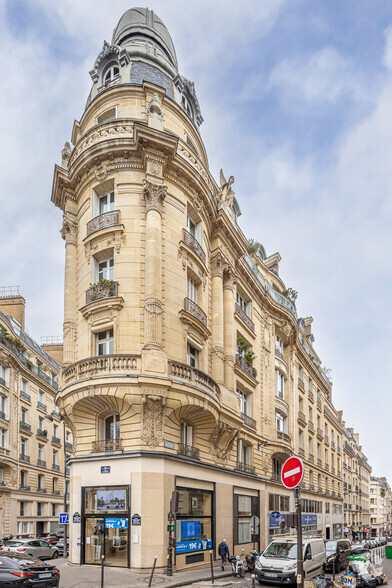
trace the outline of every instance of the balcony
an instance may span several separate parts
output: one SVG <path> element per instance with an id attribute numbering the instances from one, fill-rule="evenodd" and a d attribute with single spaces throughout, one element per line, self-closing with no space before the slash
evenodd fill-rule
<path id="1" fill-rule="evenodd" d="M 275 356 L 278 357 L 284 361 L 284 355 L 281 350 L 277 347 L 275 347 Z"/>
<path id="2" fill-rule="evenodd" d="M 188 385 L 193 385 L 197 388 L 199 388 L 217 400 L 219 400 L 220 395 L 220 391 L 219 387 L 213 379 L 203 372 L 186 364 L 175 362 L 169 359 L 169 375 L 174 379 L 178 379 L 182 384 L 182 382 Z"/>
<path id="3" fill-rule="evenodd" d="M 48 491 L 44 488 L 37 488 L 37 492 L 40 493 L 45 493 Z"/>
<path id="4" fill-rule="evenodd" d="M 329 464 L 327 463 L 324 464 L 324 469 L 327 471 L 329 471 Z"/>
<path id="5" fill-rule="evenodd" d="M 86 292 L 86 305 L 90 304 L 97 301 L 109 298 L 116 298 L 118 295 L 118 282 L 111 280 L 103 280 L 95 284 L 89 288 Z"/>
<path id="6" fill-rule="evenodd" d="M 46 430 L 38 429 L 37 430 L 37 436 L 41 437 L 45 439 L 47 439 L 47 432 Z"/>
<path id="7" fill-rule="evenodd" d="M 322 465 L 322 461 L 319 457 L 317 460 L 317 464 L 320 468 Z"/>
<path id="8" fill-rule="evenodd" d="M 355 456 L 355 452 L 351 447 L 347 441 L 344 441 L 344 448 L 350 455 Z"/>
<path id="9" fill-rule="evenodd" d="M 195 459 L 199 459 L 199 449 L 182 443 L 179 443 L 179 445 L 178 454 L 183 455 L 194 458 Z"/>
<path id="10" fill-rule="evenodd" d="M 60 417 L 59 413 L 57 409 L 55 409 L 51 412 L 51 416 L 56 417 L 54 418 L 60 419 Z"/>
<path id="11" fill-rule="evenodd" d="M 73 451 L 73 444 L 69 442 L 65 442 L 65 449 L 68 450 Z"/>
<path id="12" fill-rule="evenodd" d="M 332 439 L 331 442 L 331 447 L 334 451 L 336 448 L 336 446 L 334 441 Z"/>
<path id="13" fill-rule="evenodd" d="M 271 481 L 280 483 L 281 485 L 282 483 L 281 474 L 273 473 L 271 479 Z"/>
<path id="14" fill-rule="evenodd" d="M 4 387 L 8 387 L 6 385 L 6 382 L 4 378 L 0 377 L 0 384 L 4 386 Z"/>
<path id="15" fill-rule="evenodd" d="M 312 391 L 310 389 L 308 392 L 308 398 L 313 404 L 314 402 L 314 395 Z"/>
<path id="16" fill-rule="evenodd" d="M 310 432 L 314 433 L 315 429 L 314 424 L 312 421 L 309 421 L 308 424 L 308 428 Z"/>
<path id="17" fill-rule="evenodd" d="M 337 452 L 340 456 L 341 452 L 341 449 L 339 445 L 337 448 Z"/>
<path id="18" fill-rule="evenodd" d="M 323 437 L 323 433 L 321 429 L 319 428 L 317 428 L 317 437 L 321 440 L 322 440 L 324 436 Z"/>
<path id="19" fill-rule="evenodd" d="M 123 440 L 119 439 L 95 441 L 92 442 L 92 452 L 111 452 L 115 451 L 122 450 L 122 441 Z"/>
<path id="20" fill-rule="evenodd" d="M 245 425 L 249 426 L 251 428 L 256 429 L 256 421 L 252 418 L 244 413 L 241 413 L 241 417 L 243 420 Z"/>
<path id="21" fill-rule="evenodd" d="M 30 395 L 29 395 L 26 393 L 22 391 L 20 391 L 20 398 L 30 403 L 31 403 L 31 399 Z"/>
<path id="22" fill-rule="evenodd" d="M 277 438 L 281 440 L 285 441 L 285 442 L 290 444 L 291 443 L 291 439 L 290 435 L 282 431 L 277 431 Z"/>
<path id="23" fill-rule="evenodd" d="M 305 427 L 307 423 L 305 415 L 302 411 L 298 411 L 298 417 L 297 419 L 299 423 L 304 425 Z"/>
<path id="24" fill-rule="evenodd" d="M 29 456 L 25 454 L 20 454 L 20 459 L 21 461 L 30 462 L 30 456 Z"/>
<path id="25" fill-rule="evenodd" d="M 183 229 L 183 240 L 186 245 L 198 256 L 203 263 L 205 266 L 206 264 L 206 255 L 203 249 L 200 244 L 195 237 L 194 237 L 185 229 Z"/>
<path id="26" fill-rule="evenodd" d="M 333 467 L 331 468 L 331 472 L 334 476 L 336 473 L 335 467 Z"/>
<path id="27" fill-rule="evenodd" d="M 325 443 L 325 444 L 329 446 L 330 445 L 330 441 L 328 435 L 325 435 L 324 439 Z"/>
<path id="28" fill-rule="evenodd" d="M 309 456 L 308 458 L 310 462 L 314 463 L 314 455 L 310 453 L 309 452 Z"/>
<path id="29" fill-rule="evenodd" d="M 61 445 L 61 441 L 60 438 L 56 437 L 57 436 L 52 436 L 52 443 L 54 443 L 58 445 Z"/>
<path id="30" fill-rule="evenodd" d="M 236 354 L 235 359 L 235 364 L 239 366 L 244 372 L 248 374 L 251 378 L 256 379 L 257 373 L 256 369 L 252 366 L 248 364 L 245 360 L 240 354 Z"/>
<path id="31" fill-rule="evenodd" d="M 31 490 L 30 486 L 23 484 L 20 485 L 20 490 L 26 491 L 30 491 Z M 21 516 L 24 516 L 24 513 L 21 512 Z"/>
<path id="32" fill-rule="evenodd" d="M 133 372 L 140 371 L 140 356 L 123 354 L 121 355 L 112 355 L 96 356 L 76 362 L 64 369 L 63 374 L 63 378 L 65 386 L 78 381 L 109 375 L 125 374 L 126 375 Z"/>
<path id="33" fill-rule="evenodd" d="M 240 306 L 236 303 L 235 306 L 235 313 L 241 320 L 249 329 L 251 332 L 255 334 L 255 325 L 253 322 L 246 313 L 242 310 Z M 284 359 L 282 353 L 278 356 Z M 278 355 L 276 348 L 275 351 L 276 355 Z"/>
<path id="34" fill-rule="evenodd" d="M 320 399 L 317 399 L 317 407 L 321 412 L 322 410 L 322 403 Z"/>
<path id="35" fill-rule="evenodd" d="M 55 495 L 60 495 L 60 490 L 52 490 L 52 494 Z"/>
<path id="36" fill-rule="evenodd" d="M 118 85 L 121 84 L 121 79 L 122 81 L 121 75 L 117 75 L 111 80 L 107 82 L 103 85 L 99 87 L 97 91 L 99 93 L 107 89 Z"/>
<path id="37" fill-rule="evenodd" d="M 31 425 L 27 423 L 24 421 L 20 421 L 19 425 L 20 427 L 20 429 L 22 429 L 26 431 L 31 432 Z"/>
<path id="38" fill-rule="evenodd" d="M 6 416 L 5 412 L 1 411 L 0 412 L 0 419 L 7 420 L 6 417 Z"/>
<path id="39" fill-rule="evenodd" d="M 52 469 L 58 471 L 60 471 L 60 466 L 58 464 L 54 463 L 52 465 Z"/>
<path id="40" fill-rule="evenodd" d="M 249 464 L 237 461 L 236 470 L 250 474 L 255 474 L 255 468 Z"/>
<path id="41" fill-rule="evenodd" d="M 188 298 L 184 298 L 184 309 L 186 312 L 190 314 L 199 321 L 207 328 L 207 316 L 206 314 L 195 302 Z"/>
<path id="42" fill-rule="evenodd" d="M 102 229 L 115 226 L 120 224 L 120 210 L 114 210 L 99 215 L 95 217 L 87 223 L 87 237 L 94 233 Z"/>
<path id="43" fill-rule="evenodd" d="M 39 401 L 37 403 L 37 408 L 45 412 L 47 411 L 47 406 L 43 403 Z"/>
<path id="44" fill-rule="evenodd" d="M 38 465 L 44 467 L 46 467 L 46 461 L 41 459 L 38 459 L 37 462 Z"/>
<path id="45" fill-rule="evenodd" d="M 305 390 L 305 388 L 303 380 L 300 378 L 298 378 L 298 387 L 302 389 L 304 392 Z"/>
<path id="46" fill-rule="evenodd" d="M 298 452 L 301 457 L 305 457 L 305 452 L 303 448 L 299 448 Z"/>

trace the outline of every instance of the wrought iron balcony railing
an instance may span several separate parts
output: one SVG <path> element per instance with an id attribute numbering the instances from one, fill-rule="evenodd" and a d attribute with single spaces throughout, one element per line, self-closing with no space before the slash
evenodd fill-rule
<path id="1" fill-rule="evenodd" d="M 244 312 L 240 306 L 236 302 L 235 307 L 235 313 L 250 330 L 254 333 L 255 333 L 255 325 L 248 315 Z M 281 353 L 280 356 L 283 360 L 284 358 Z M 278 355 L 277 351 L 276 354 Z"/>
<path id="2" fill-rule="evenodd" d="M 304 390 L 305 390 L 305 388 L 303 380 L 300 378 L 298 378 L 298 386 Z"/>
<path id="3" fill-rule="evenodd" d="M 8 420 L 6 418 L 6 415 L 4 411 L 0 411 L 0 418 L 4 420 Z"/>
<path id="4" fill-rule="evenodd" d="M 199 449 L 183 443 L 179 443 L 179 445 L 178 454 L 183 455 L 197 459 L 199 459 Z"/>
<path id="5" fill-rule="evenodd" d="M 41 459 L 38 459 L 37 462 L 38 465 L 44 467 L 46 467 L 46 461 Z"/>
<path id="6" fill-rule="evenodd" d="M 58 464 L 54 463 L 52 465 L 52 469 L 58 471 L 60 470 L 60 466 Z"/>
<path id="7" fill-rule="evenodd" d="M 255 379 L 256 379 L 257 373 L 256 369 L 252 366 L 248 364 L 245 360 L 240 354 L 236 354 L 235 359 L 235 363 L 244 371 L 250 376 Z"/>
<path id="8" fill-rule="evenodd" d="M 243 472 L 251 474 L 255 474 L 255 467 L 249 464 L 238 461 L 235 469 Z"/>
<path id="9" fill-rule="evenodd" d="M 121 75 L 117 75 L 112 79 L 107 82 L 98 88 L 98 93 L 111 87 L 121 84 L 121 79 L 122 81 Z"/>
<path id="10" fill-rule="evenodd" d="M 6 387 L 6 382 L 4 378 L 0 377 L 0 384 Z"/>
<path id="11" fill-rule="evenodd" d="M 313 404 L 314 400 L 314 395 L 312 391 L 310 390 L 308 390 L 308 397 L 309 399 Z"/>
<path id="12" fill-rule="evenodd" d="M 87 236 L 88 236 L 99 230 L 110 227 L 120 224 L 120 210 L 114 210 L 99 215 L 95 217 L 87 223 Z"/>
<path id="13" fill-rule="evenodd" d="M 186 245 L 199 257 L 204 264 L 206 264 L 206 255 L 202 247 L 195 237 L 194 237 L 185 229 L 183 229 L 183 240 Z"/>
<path id="14" fill-rule="evenodd" d="M 86 291 L 86 305 L 99 300 L 110 298 L 118 296 L 118 283 L 111 280 L 106 281 L 95 284 Z"/>
<path id="15" fill-rule="evenodd" d="M 257 425 L 255 420 L 249 416 L 244 413 L 241 413 L 241 416 L 244 421 L 244 424 L 254 429 L 256 429 Z"/>
<path id="16" fill-rule="evenodd" d="M 314 432 L 315 430 L 314 423 L 311 421 L 308 422 L 308 427 L 309 431 Z"/>
<path id="17" fill-rule="evenodd" d="M 31 431 L 31 425 L 27 423 L 24 421 L 20 421 L 20 428 L 26 431 Z"/>
<path id="18" fill-rule="evenodd" d="M 20 460 L 27 462 L 30 462 L 30 456 L 29 456 L 25 454 L 20 454 Z"/>
<path id="19" fill-rule="evenodd" d="M 194 302 L 190 299 L 185 297 L 184 302 L 184 310 L 193 316 L 198 320 L 206 327 L 207 327 L 207 316 L 205 312 Z"/>
<path id="20" fill-rule="evenodd" d="M 37 488 L 37 492 L 40 493 L 45 493 L 48 491 L 44 488 Z"/>
<path id="21" fill-rule="evenodd" d="M 67 450 L 71 450 L 72 452 L 73 448 L 73 444 L 69 442 L 65 442 L 65 447 Z"/>
<path id="22" fill-rule="evenodd" d="M 61 441 L 60 438 L 56 437 L 57 436 L 52 436 L 52 442 L 56 444 L 61 445 Z"/>
<path id="23" fill-rule="evenodd" d="M 20 398 L 30 403 L 31 403 L 31 399 L 30 395 L 29 395 L 26 393 L 22 391 L 20 391 Z"/>
<path id="24" fill-rule="evenodd" d="M 302 411 L 298 411 L 298 421 L 305 425 L 307 423 L 305 415 Z"/>
<path id="25" fill-rule="evenodd" d="M 37 436 L 39 436 L 43 438 L 47 439 L 47 432 L 46 430 L 38 429 L 37 430 Z"/>
<path id="26" fill-rule="evenodd" d="M 39 401 L 37 403 L 37 408 L 38 408 L 46 412 L 47 410 L 47 406 L 43 403 Z"/>
<path id="27" fill-rule="evenodd" d="M 123 440 L 118 439 L 95 441 L 92 442 L 92 452 L 110 452 L 120 450 L 122 449 L 122 441 Z"/>

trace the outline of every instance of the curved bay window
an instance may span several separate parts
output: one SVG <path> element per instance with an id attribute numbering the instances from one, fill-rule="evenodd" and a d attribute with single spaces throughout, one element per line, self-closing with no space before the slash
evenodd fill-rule
<path id="1" fill-rule="evenodd" d="M 213 500 L 213 491 L 183 488 L 176 488 L 183 493 L 182 498 L 183 502 L 181 510 L 176 513 L 176 554 L 181 554 L 204 551 L 212 549 L 213 545 L 213 529 L 212 525 L 213 509 L 212 498 Z M 196 561 L 204 561 L 204 554 L 203 557 Z"/>

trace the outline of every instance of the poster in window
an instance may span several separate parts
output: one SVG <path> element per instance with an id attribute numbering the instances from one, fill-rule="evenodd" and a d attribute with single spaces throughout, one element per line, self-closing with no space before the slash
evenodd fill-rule
<path id="1" fill-rule="evenodd" d="M 199 539 L 201 530 L 200 521 L 194 520 L 190 521 L 182 520 L 181 523 L 181 540 Z"/>
<path id="2" fill-rule="evenodd" d="M 97 511 L 122 511 L 126 510 L 126 489 L 101 489 L 97 491 Z"/>
<path id="3" fill-rule="evenodd" d="M 252 512 L 251 511 L 251 498 L 250 496 L 238 495 L 238 516 L 251 516 Z"/>

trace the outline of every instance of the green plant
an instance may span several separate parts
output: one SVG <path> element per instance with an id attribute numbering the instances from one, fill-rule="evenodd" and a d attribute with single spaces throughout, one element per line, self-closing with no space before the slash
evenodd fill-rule
<path id="1" fill-rule="evenodd" d="M 252 349 L 248 349 L 245 353 L 244 358 L 246 362 L 251 367 L 256 356 Z"/>
<path id="2" fill-rule="evenodd" d="M 24 351 L 25 347 L 22 342 L 18 337 L 14 336 L 12 336 L 9 332 L 2 328 L 1 327 L 0 331 L 10 343 L 14 345 L 19 351 Z"/>
<path id="3" fill-rule="evenodd" d="M 237 348 L 238 352 L 249 366 L 252 366 L 253 362 L 256 357 L 255 353 L 251 348 L 250 350 L 250 346 L 241 336 L 237 336 Z"/>
<path id="4" fill-rule="evenodd" d="M 282 291 L 282 294 L 290 300 L 294 305 L 298 295 L 298 292 L 293 289 L 290 287 L 285 290 Z"/>
<path id="5" fill-rule="evenodd" d="M 260 244 L 255 239 L 251 238 L 252 239 L 248 239 L 248 253 L 250 254 L 255 253 L 259 250 Z"/>
<path id="6" fill-rule="evenodd" d="M 110 296 L 113 296 L 115 292 L 115 288 L 116 282 L 112 280 L 103 279 L 98 282 L 93 284 L 90 284 L 90 288 L 94 290 L 91 293 L 91 298 L 95 299 L 98 295 L 98 287 L 100 286 L 107 285 L 108 287 L 108 292 Z"/>

